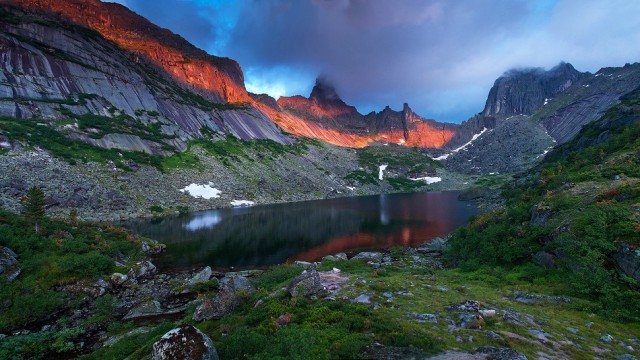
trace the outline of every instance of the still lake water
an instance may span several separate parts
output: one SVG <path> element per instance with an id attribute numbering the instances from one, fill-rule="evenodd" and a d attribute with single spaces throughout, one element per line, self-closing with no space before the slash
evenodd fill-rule
<path id="1" fill-rule="evenodd" d="M 344 252 L 384 249 L 395 245 L 416 246 L 436 237 L 446 235 L 453 230 L 467 223 L 469 217 L 477 212 L 476 206 L 457 200 L 459 192 L 431 192 L 427 193 L 392 194 L 343 198 L 206 211 L 194 213 L 183 217 L 170 217 L 130 221 L 123 225 L 140 234 L 157 240 L 167 245 L 167 251 L 154 261 L 161 269 L 178 269 L 209 265 L 214 268 L 245 268 L 265 266 L 294 260 L 315 261 L 326 255 Z"/>

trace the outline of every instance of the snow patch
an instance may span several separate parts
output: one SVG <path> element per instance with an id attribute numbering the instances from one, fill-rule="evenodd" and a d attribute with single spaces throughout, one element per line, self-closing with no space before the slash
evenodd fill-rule
<path id="1" fill-rule="evenodd" d="M 406 142 L 404 138 L 402 138 L 398 140 L 398 145 L 401 145 L 405 143 Z"/>
<path id="2" fill-rule="evenodd" d="M 179 189 L 180 192 L 187 193 L 195 198 L 211 199 L 212 198 L 219 198 L 222 191 L 216 188 L 212 187 L 214 183 L 210 182 L 206 184 L 201 185 L 193 183 L 189 185 L 182 189 Z"/>
<path id="3" fill-rule="evenodd" d="M 235 199 L 229 203 L 235 207 L 246 207 L 255 205 L 255 202 L 247 200 L 235 200 Z"/>
<path id="4" fill-rule="evenodd" d="M 463 150 L 484 133 L 488 130 L 487 128 L 483 128 L 483 129 L 480 133 L 476 134 L 473 135 L 471 140 L 470 141 L 455 149 L 451 151 L 452 152 L 432 159 L 435 160 L 444 160 L 454 153 L 456 153 L 462 150 Z"/>
<path id="5" fill-rule="evenodd" d="M 549 100 L 552 100 L 547 98 L 546 98 L 545 97 L 543 106 L 548 104 Z"/>
<path id="6" fill-rule="evenodd" d="M 386 169 L 388 165 L 380 165 L 379 168 L 379 180 L 383 180 L 383 171 Z"/>
<path id="7" fill-rule="evenodd" d="M 355 189 L 355 187 L 353 187 L 347 186 L 348 189 L 352 191 L 356 190 Z"/>
<path id="8" fill-rule="evenodd" d="M 428 177 L 414 178 L 410 178 L 410 180 L 417 181 L 425 181 L 426 184 L 431 184 L 439 182 L 443 181 L 442 180 L 442 178 L 438 177 L 430 177 L 426 176 Z"/>

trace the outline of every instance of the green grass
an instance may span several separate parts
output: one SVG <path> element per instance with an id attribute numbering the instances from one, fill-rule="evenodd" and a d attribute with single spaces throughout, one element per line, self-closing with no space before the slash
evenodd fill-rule
<path id="1" fill-rule="evenodd" d="M 396 191 L 405 192 L 412 192 L 417 190 L 425 186 L 425 183 L 421 180 L 416 181 L 403 177 L 387 177 L 386 179 L 389 183 Z"/>
<path id="2" fill-rule="evenodd" d="M 617 243 L 622 242 L 634 246 L 640 245 L 640 226 L 637 213 L 637 205 L 640 201 L 640 161 L 637 156 L 640 152 L 640 124 L 628 123 L 640 114 L 640 90 L 621 98 L 621 105 L 614 106 L 600 121 L 585 126 L 575 140 L 559 147 L 530 173 L 516 184 L 510 184 L 504 187 L 507 209 L 496 212 L 477 216 L 470 225 L 455 232 L 451 238 L 450 260 L 468 271 L 498 266 L 508 268 L 525 266 L 533 272 L 537 267 L 530 267 L 535 261 L 535 255 L 541 251 L 556 255 L 555 265 L 567 286 L 566 292 L 589 302 L 590 311 L 606 314 L 617 321 L 640 321 L 640 315 L 634 309 L 640 308 L 640 294 L 634 281 L 616 271 L 613 258 Z M 547 213 L 547 220 L 541 224 L 532 223 L 532 212 Z M 605 129 L 601 128 L 603 121 L 610 122 L 607 141 L 597 140 Z"/>
<path id="3" fill-rule="evenodd" d="M 52 127 L 46 124 L 41 124 L 40 120 L 28 119 L 20 119 L 0 117 L 0 128 L 11 141 L 20 141 L 35 146 L 41 147 L 49 151 L 54 156 L 66 161 L 71 164 L 75 164 L 79 161 L 84 162 L 90 161 L 104 163 L 109 160 L 113 161 L 120 167 L 124 169 L 129 169 L 125 162 L 127 160 L 140 164 L 150 165 L 161 169 L 161 157 L 140 152 L 126 151 L 115 149 L 106 149 L 93 146 L 79 140 L 66 138 L 64 134 L 56 130 Z"/>
<path id="4" fill-rule="evenodd" d="M 402 168 L 409 172 L 419 172 L 440 167 L 442 165 L 432 159 L 426 154 L 414 148 L 409 148 L 400 146 L 391 145 L 387 146 L 372 146 L 358 149 L 358 160 L 361 166 L 372 171 L 377 171 L 379 166 L 385 164 L 392 168 Z"/>
<path id="5" fill-rule="evenodd" d="M 0 332 L 25 325 L 30 322 L 52 314 L 59 310 L 73 305 L 77 300 L 58 290 L 53 290 L 55 286 L 67 284 L 83 279 L 96 279 L 97 277 L 110 275 L 115 270 L 113 257 L 120 253 L 133 259 L 141 258 L 140 244 L 125 230 L 111 226 L 84 222 L 73 224 L 58 220 L 47 219 L 40 224 L 40 231 L 36 233 L 33 226 L 24 219 L 0 209 L 0 245 L 9 247 L 19 255 L 18 259 L 22 272 L 15 282 L 8 283 L 4 277 L 0 277 L 0 298 L 4 299 L 2 311 L 3 315 L 0 319 Z"/>

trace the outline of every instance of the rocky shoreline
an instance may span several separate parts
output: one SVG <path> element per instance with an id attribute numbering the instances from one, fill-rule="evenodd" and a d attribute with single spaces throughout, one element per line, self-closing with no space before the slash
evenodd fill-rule
<path id="1" fill-rule="evenodd" d="M 189 169 L 183 168 L 162 172 L 150 166 L 131 165 L 131 170 L 126 171 L 111 164 L 86 163 L 73 165 L 51 156 L 47 151 L 38 149 L 30 150 L 16 146 L 6 153 L 0 155 L 0 207 L 16 212 L 21 209 L 20 199 L 30 186 L 40 186 L 47 195 L 47 213 L 52 217 L 67 218 L 71 209 L 75 209 L 79 219 L 106 222 L 115 222 L 129 219 L 170 215 L 179 213 L 232 207 L 232 202 L 246 200 L 260 205 L 353 196 L 370 195 L 396 192 L 387 182 L 381 182 L 377 185 L 367 184 L 355 188 L 343 178 L 359 166 L 354 150 L 325 144 L 317 147 L 311 146 L 306 155 L 284 154 L 281 160 L 260 164 L 253 157 L 240 159 L 235 163 L 225 165 L 221 160 L 208 155 L 198 148 L 191 149 L 202 161 L 203 169 Z M 438 169 L 436 174 L 443 178 L 442 182 L 424 186 L 423 191 L 463 190 L 474 184 L 469 177 Z M 219 196 L 207 199 L 194 197 L 179 190 L 190 184 L 208 184 L 220 190 Z"/>

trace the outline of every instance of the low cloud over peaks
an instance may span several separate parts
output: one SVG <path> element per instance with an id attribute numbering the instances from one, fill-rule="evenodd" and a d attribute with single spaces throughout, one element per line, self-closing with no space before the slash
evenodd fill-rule
<path id="1" fill-rule="evenodd" d="M 632 45 L 640 42 L 640 2 L 622 0 L 602 2 L 595 0 L 492 1 L 402 0 L 275 0 L 203 1 L 164 0 L 151 3 L 143 0 L 125 0 L 128 7 L 160 25 L 170 29 L 215 55 L 230 57 L 238 61 L 244 69 L 248 90 L 256 92 L 267 92 L 273 96 L 309 94 L 319 73 L 326 74 L 346 102 L 355 105 L 362 113 L 382 109 L 386 104 L 398 109 L 407 101 L 420 115 L 449 121 L 462 121 L 482 109 L 487 92 L 496 78 L 512 67 L 553 67 L 563 60 L 572 63 L 581 71 L 594 71 L 604 66 L 618 66 L 640 60 L 640 48 Z"/>

